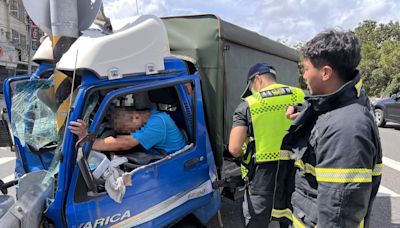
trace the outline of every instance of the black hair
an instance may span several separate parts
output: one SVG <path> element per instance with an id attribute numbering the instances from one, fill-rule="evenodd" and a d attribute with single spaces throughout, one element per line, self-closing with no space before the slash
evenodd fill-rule
<path id="1" fill-rule="evenodd" d="M 334 29 L 330 29 L 318 34 L 312 39 L 305 44 L 301 50 L 301 52 L 304 58 L 310 60 L 314 67 L 319 68 L 323 67 L 325 65 L 329 65 L 334 71 L 338 73 L 342 80 L 346 82 L 351 80 L 355 77 L 354 72 L 361 59 L 360 49 L 361 49 L 359 40 L 353 31 L 341 31 Z"/>

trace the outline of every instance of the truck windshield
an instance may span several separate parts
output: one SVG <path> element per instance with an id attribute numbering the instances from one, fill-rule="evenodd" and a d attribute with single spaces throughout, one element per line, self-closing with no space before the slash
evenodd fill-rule
<path id="1" fill-rule="evenodd" d="M 56 108 L 55 99 L 51 97 L 53 93 L 54 87 L 53 80 L 45 79 L 39 79 L 41 80 L 18 81 L 12 85 L 12 107 L 11 109 L 13 134 L 19 139 L 22 145 L 28 144 L 32 151 L 34 150 L 38 151 L 46 147 L 56 147 L 59 140 L 59 135 L 56 129 Z"/>

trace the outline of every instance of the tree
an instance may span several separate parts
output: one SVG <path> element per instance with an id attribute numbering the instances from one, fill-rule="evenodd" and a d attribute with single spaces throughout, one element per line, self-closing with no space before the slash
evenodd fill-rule
<path id="1" fill-rule="evenodd" d="M 304 72 L 303 59 L 300 59 L 299 64 L 298 62 L 299 75 L 298 79 L 299 85 L 301 89 L 307 89 L 307 86 L 305 81 L 303 77 Z M 301 49 L 303 46 L 303 44 L 302 43 L 298 43 L 293 46 L 300 54 Z"/>
<path id="2" fill-rule="evenodd" d="M 400 91 L 400 73 L 398 73 L 392 77 L 391 80 L 387 86 L 384 92 L 384 95 L 387 96 L 391 96 L 391 95 L 396 93 Z"/>
<path id="3" fill-rule="evenodd" d="M 362 58 L 359 67 L 362 73 L 364 83 L 364 87 L 368 95 L 373 96 L 381 96 L 396 92 L 395 90 L 400 89 L 398 85 L 399 81 L 398 75 L 400 72 L 400 65 L 398 64 L 400 61 L 400 26 L 399 22 L 390 22 L 386 24 L 378 24 L 376 21 L 368 20 L 361 23 L 355 30 L 356 33 L 361 42 L 361 52 Z"/>

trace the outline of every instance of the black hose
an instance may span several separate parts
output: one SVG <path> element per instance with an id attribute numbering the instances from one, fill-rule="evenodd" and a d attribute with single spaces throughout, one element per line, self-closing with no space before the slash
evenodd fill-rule
<path id="1" fill-rule="evenodd" d="M 12 187 L 13 186 L 17 185 L 19 180 L 17 179 L 15 180 L 10 181 L 6 183 L 4 183 L 1 179 L 0 182 L 0 191 L 5 195 L 9 194 L 8 193 L 8 188 Z"/>

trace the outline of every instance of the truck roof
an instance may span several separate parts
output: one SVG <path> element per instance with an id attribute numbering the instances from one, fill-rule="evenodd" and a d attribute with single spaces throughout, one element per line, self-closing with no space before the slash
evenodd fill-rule
<path id="1" fill-rule="evenodd" d="M 216 25 L 217 30 L 219 38 L 233 42 L 250 48 L 281 57 L 287 59 L 298 62 L 300 60 L 299 55 L 297 51 L 278 42 L 272 40 L 255 32 L 241 27 L 233 24 L 229 22 L 225 21 L 216 15 L 212 14 L 200 14 L 198 15 L 176 16 L 167 17 L 163 17 L 164 22 L 167 20 L 176 19 L 180 20 L 187 19 L 193 21 L 193 19 L 203 19 L 207 18 L 216 21 L 215 25 L 213 23 L 209 24 L 204 24 L 204 26 L 210 26 L 212 27 Z"/>

